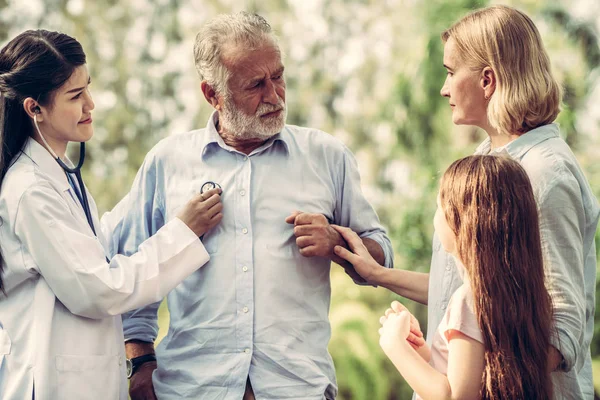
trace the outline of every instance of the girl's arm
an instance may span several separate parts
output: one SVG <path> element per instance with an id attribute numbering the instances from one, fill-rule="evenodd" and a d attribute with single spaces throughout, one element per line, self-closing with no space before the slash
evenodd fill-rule
<path id="1" fill-rule="evenodd" d="M 436 370 L 416 351 L 405 340 L 408 333 L 410 318 L 407 312 L 402 312 L 398 314 L 391 314 L 387 319 L 381 331 L 380 345 L 397 369 L 417 394 L 425 400 L 432 399 L 436 400 L 445 399 L 478 399 L 484 366 L 484 347 L 481 343 L 455 330 L 448 331 L 449 346 L 448 375 L 446 376 Z"/>

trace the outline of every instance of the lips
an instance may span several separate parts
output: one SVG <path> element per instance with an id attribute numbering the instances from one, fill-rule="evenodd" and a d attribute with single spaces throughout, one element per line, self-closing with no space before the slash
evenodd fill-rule
<path id="1" fill-rule="evenodd" d="M 92 118 L 90 115 L 90 117 L 86 119 L 79 122 L 79 124 L 88 124 L 92 123 Z"/>
<path id="2" fill-rule="evenodd" d="M 267 118 L 277 116 L 282 110 L 283 109 L 280 109 L 266 113 L 262 115 L 261 114 L 261 118 Z"/>

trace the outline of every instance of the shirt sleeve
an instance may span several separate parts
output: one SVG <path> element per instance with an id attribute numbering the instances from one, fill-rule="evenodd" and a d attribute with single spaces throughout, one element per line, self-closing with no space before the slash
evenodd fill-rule
<path id="1" fill-rule="evenodd" d="M 362 238 L 368 238 L 373 240 L 381 246 L 385 256 L 385 261 L 384 266 L 388 268 L 393 268 L 393 251 L 391 243 L 375 211 L 369 202 L 365 198 L 361 188 L 361 181 L 356 160 L 350 150 L 344 146 L 343 150 L 343 162 L 340 166 L 341 170 L 339 173 L 341 177 L 338 187 L 338 197 L 336 207 L 334 213 L 334 220 L 336 224 L 350 228 L 357 233 Z"/>
<path id="2" fill-rule="evenodd" d="M 209 260 L 208 254 L 194 233 L 181 220 L 174 220 L 154 236 L 141 244 L 137 252 L 128 257 L 120 255 L 114 257 L 107 263 L 102 244 L 92 232 L 73 214 L 63 197 L 48 183 L 41 182 L 27 189 L 21 197 L 16 216 L 15 233 L 36 264 L 38 270 L 60 301 L 74 314 L 90 318 L 103 318 L 116 315 L 160 299 L 182 280 Z"/>
<path id="3" fill-rule="evenodd" d="M 569 371 L 575 366 L 582 366 L 585 359 L 584 354 L 579 354 L 584 333 L 586 316 L 584 270 L 583 237 L 584 213 L 579 186 L 573 177 L 569 176 L 559 175 L 546 193 L 539 200 L 540 229 L 545 271 L 548 289 L 553 301 L 554 312 L 555 334 L 551 336 L 552 345 L 558 349 L 563 357 L 564 361 L 561 367 L 564 371 Z"/>
<path id="4" fill-rule="evenodd" d="M 483 344 L 483 336 L 474 312 L 472 296 L 470 290 L 462 285 L 453 295 L 448 305 L 445 317 L 445 325 L 444 336 L 448 342 L 450 338 L 451 331 L 457 331 Z"/>
<path id="5" fill-rule="evenodd" d="M 109 251 L 111 255 L 119 254 L 128 255 L 135 253 L 140 244 L 156 233 L 165 225 L 164 212 L 164 201 L 162 195 L 163 180 L 155 159 L 151 151 L 146 157 L 136 176 L 130 192 L 109 212 L 104 214 L 102 218 L 102 229 L 111 232 L 107 235 Z M 156 302 L 128 312 L 122 315 L 124 334 L 126 342 L 134 339 L 153 343 L 158 333 L 158 320 L 157 313 L 162 298 Z"/>

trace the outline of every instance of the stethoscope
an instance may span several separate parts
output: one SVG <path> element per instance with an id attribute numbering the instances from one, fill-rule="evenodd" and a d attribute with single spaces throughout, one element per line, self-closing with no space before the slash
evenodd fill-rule
<path id="1" fill-rule="evenodd" d="M 78 164 L 75 168 L 68 167 L 56 154 L 49 145 L 42 134 L 37 121 L 37 115 L 40 112 L 38 107 L 34 112 L 34 123 L 38 133 L 42 139 L 47 149 L 64 171 L 79 201 L 83 208 L 87 221 L 93 232 L 97 236 L 94 226 L 85 188 L 81 174 L 81 169 L 85 159 L 85 142 L 80 142 L 80 152 Z M 78 186 L 74 185 L 71 174 L 75 175 Z"/>
<path id="2" fill-rule="evenodd" d="M 217 183 L 210 181 L 206 181 L 201 187 L 200 193 L 203 194 L 208 191 L 213 189 L 217 188 L 221 189 L 221 186 Z"/>

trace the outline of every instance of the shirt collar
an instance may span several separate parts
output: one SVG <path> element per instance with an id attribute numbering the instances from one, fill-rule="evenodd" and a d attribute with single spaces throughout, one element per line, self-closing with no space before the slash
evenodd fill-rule
<path id="1" fill-rule="evenodd" d="M 202 149 L 202 155 L 203 159 L 215 149 L 219 147 L 230 152 L 236 152 L 236 150 L 224 143 L 216 128 L 216 124 L 218 120 L 218 111 L 214 111 L 209 118 L 206 127 L 205 135 L 203 136 L 200 148 Z M 286 155 L 289 155 L 289 150 L 287 141 L 290 140 L 289 136 L 290 134 L 286 126 L 282 131 L 271 138 L 264 144 L 258 148 L 254 150 L 251 154 L 260 152 L 274 145 L 279 144 L 277 147 L 283 149 Z"/>
<path id="2" fill-rule="evenodd" d="M 60 190 L 66 190 L 70 189 L 70 185 L 67 179 L 65 172 L 62 168 L 47 150 L 33 138 L 29 137 L 24 148 L 23 153 L 29 157 L 40 169 L 47 176 L 57 185 Z M 69 160 L 65 160 L 68 166 L 71 164 Z"/>
<path id="3" fill-rule="evenodd" d="M 559 128 L 557 124 L 553 123 L 552 124 L 544 125 L 527 132 L 516 139 L 501 147 L 491 150 L 491 141 L 488 136 L 476 149 L 475 154 L 506 153 L 512 158 L 518 160 L 522 159 L 527 152 L 532 148 L 542 142 L 549 139 L 559 137 Z"/>

